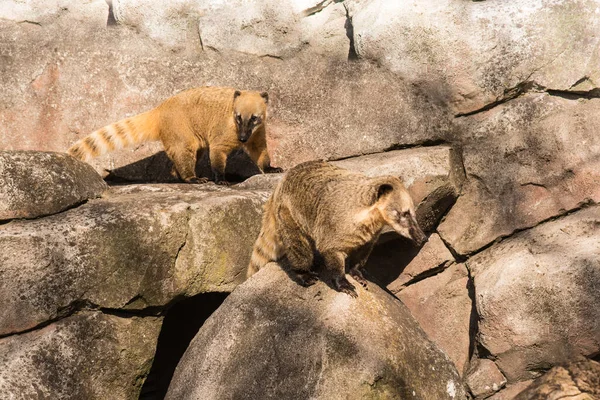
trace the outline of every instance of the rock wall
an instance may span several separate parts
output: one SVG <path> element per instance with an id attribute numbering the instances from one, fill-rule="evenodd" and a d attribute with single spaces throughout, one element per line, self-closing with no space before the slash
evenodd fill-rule
<path id="1" fill-rule="evenodd" d="M 0 10 L 0 150 L 61 151 L 98 127 L 152 108 L 171 95 L 192 86 L 223 85 L 269 91 L 268 145 L 274 164 L 286 168 L 313 158 L 336 160 L 342 166 L 371 174 L 392 173 L 404 178 L 418 206 L 419 221 L 431 239 L 420 252 L 392 234 L 384 233 L 369 262 L 371 278 L 403 300 L 430 339 L 449 355 L 475 398 L 510 398 L 550 367 L 581 356 L 596 357 L 600 346 L 599 265 L 600 123 L 598 79 L 600 2 L 596 0 L 471 1 L 437 0 L 421 4 L 380 0 L 227 1 L 191 0 L 156 2 L 147 0 L 27 1 L 6 0 Z M 144 348 L 136 365 L 146 365 L 121 383 L 140 389 L 163 314 L 179 297 L 217 291 L 229 292 L 244 280 L 242 273 L 260 220 L 260 207 L 278 178 L 274 176 L 252 177 L 235 189 L 149 184 L 106 187 L 88 167 L 59 155 L 10 152 L 0 158 L 0 305 L 0 358 L 9 370 L 25 360 L 15 353 L 16 338 L 39 334 L 66 319 L 101 312 L 98 320 L 121 318 L 115 312 L 138 318 L 154 318 L 146 338 L 128 349 Z M 158 143 L 149 143 L 100 157 L 91 163 L 102 176 L 137 182 L 168 181 L 170 165 Z M 235 155 L 228 171 L 244 177 L 253 173 L 243 155 Z M 16 391 L 13 378 L 0 374 L 0 386 Z M 125 390 L 115 397 L 131 398 L 133 392 Z M 91 390 L 89 396 L 102 398 L 104 392 Z M 205 161 L 199 173 L 208 174 Z"/>

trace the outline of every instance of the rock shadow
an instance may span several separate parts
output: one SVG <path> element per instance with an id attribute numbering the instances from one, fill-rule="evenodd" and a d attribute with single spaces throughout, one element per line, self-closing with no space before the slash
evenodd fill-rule
<path id="1" fill-rule="evenodd" d="M 164 150 L 157 153 L 124 166 L 108 171 L 109 173 L 105 180 L 110 183 L 128 183 L 132 182 L 141 183 L 182 183 L 179 178 L 171 173 L 173 164 Z M 227 180 L 233 183 L 237 183 L 243 181 L 251 176 L 261 173 L 259 169 L 242 149 L 231 153 L 228 158 L 227 162 L 226 175 Z M 203 177 L 213 180 L 213 175 L 210 166 L 208 152 L 198 159 L 196 166 L 196 176 Z"/>
<path id="2" fill-rule="evenodd" d="M 221 305 L 228 295 L 227 293 L 206 293 L 194 296 L 178 302 L 167 311 L 158 340 L 154 360 L 148 376 L 141 390 L 139 400 L 162 400 L 166 394 L 176 367 L 191 341 L 209 316 Z"/>

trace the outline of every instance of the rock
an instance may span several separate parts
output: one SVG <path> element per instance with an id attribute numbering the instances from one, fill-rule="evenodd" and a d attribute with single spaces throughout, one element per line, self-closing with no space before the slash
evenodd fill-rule
<path id="1" fill-rule="evenodd" d="M 24 151 L 0 151 L 0 221 L 18 218 L 31 218 L 58 213 L 68 208 L 81 203 L 89 199 L 98 197 L 108 188 L 100 176 L 87 164 L 77 160 L 65 154 L 44 152 Z"/>
<path id="2" fill-rule="evenodd" d="M 162 319 L 157 317 L 140 317 L 121 318 L 95 311 L 86 311 L 51 324 L 39 330 L 0 339 L 0 392 L 3 398 L 11 399 L 51 398 L 58 399 L 130 399 L 137 398 L 142 384 L 150 368 Z"/>
<path id="3" fill-rule="evenodd" d="M 419 252 L 402 271 L 398 277 L 391 283 L 387 286 L 388 290 L 395 294 L 404 289 L 407 284 L 410 285 L 412 281 L 419 278 L 423 278 L 445 268 L 451 263 L 455 261 L 454 258 L 437 234 L 432 234 Z"/>
<path id="4" fill-rule="evenodd" d="M 113 188 L 106 196 L 57 215 L 30 221 L 14 221 L 0 226 L 0 303 L 4 309 L 0 316 L 0 335 L 24 331 L 69 313 L 80 304 L 91 304 L 98 307 L 139 310 L 154 306 L 163 306 L 180 296 L 190 296 L 208 291 L 229 292 L 244 280 L 252 246 L 258 234 L 266 193 L 228 189 L 209 184 L 201 186 L 181 184 L 177 185 L 133 185 Z"/>
<path id="5" fill-rule="evenodd" d="M 472 370 L 467 375 L 466 382 L 472 394 L 477 398 L 485 398 L 498 391 L 505 385 L 506 379 L 493 361 L 486 359 L 478 359 L 474 367 L 471 367 Z"/>
<path id="6" fill-rule="evenodd" d="M 588 400 L 592 400 L 600 398 L 600 363 L 590 360 L 576 361 L 563 366 L 558 366 L 553 368 L 543 376 L 537 379 L 522 392 L 515 397 L 515 400 L 548 400 L 571 398 L 569 399 Z"/>
<path id="7" fill-rule="evenodd" d="M 489 397 L 488 396 L 488 400 L 514 400 L 515 396 L 529 386 L 532 382 L 532 380 L 528 380 L 509 385 L 497 393 Z"/>
<path id="8" fill-rule="evenodd" d="M 337 399 L 389 398 L 442 399 L 466 399 L 466 394 L 454 366 L 426 337 L 404 306 L 374 284 L 367 290 L 358 287 L 359 298 L 355 299 L 333 290 L 321 281 L 308 288 L 297 285 L 275 264 L 269 264 L 232 293 L 223 304 L 204 324 L 180 361 L 170 386 L 166 399 L 210 399 L 228 396 L 236 398 Z"/>
<path id="9" fill-rule="evenodd" d="M 540 222 L 577 208 L 586 202 L 600 202 L 600 186 L 596 184 L 600 179 L 600 139 L 596 133 L 600 123 L 600 114 L 596 112 L 600 104 L 600 99 L 580 101 L 544 94 L 530 94 L 513 100 L 484 113 L 461 119 L 462 129 L 465 133 L 463 149 L 464 166 L 469 183 L 438 229 L 443 239 L 459 254 L 470 254 L 489 244 L 498 238 L 510 235 L 515 231 L 535 226 Z"/>
<path id="10" fill-rule="evenodd" d="M 472 303 L 469 293 L 469 283 L 468 272 L 463 264 L 455 264 L 438 274 L 417 282 L 395 294 L 405 304 L 429 338 L 441 348 L 455 364 L 458 371 L 462 376 L 469 359 L 470 353 L 470 342 Z"/>
<path id="11" fill-rule="evenodd" d="M 467 261 L 474 277 L 477 309 L 479 316 L 479 341 L 491 354 L 510 383 L 538 377 L 540 369 L 566 362 L 578 356 L 597 354 L 600 349 L 600 295 L 597 288 L 600 284 L 600 265 L 598 259 L 600 248 L 600 207 L 593 206 L 518 234 L 479 253 Z"/>
<path id="12" fill-rule="evenodd" d="M 513 1 L 500 3 L 489 2 L 436 1 L 432 3 L 390 2 L 383 0 L 351 0 L 344 2 L 352 22 L 354 47 L 359 57 L 371 60 L 392 70 L 402 79 L 424 88 L 432 97 L 449 104 L 455 114 L 473 112 L 497 101 L 515 95 L 524 85 L 533 84 L 554 90 L 586 92 L 597 88 L 596 82 L 600 81 L 600 74 L 595 67 L 600 59 L 597 49 L 600 40 L 595 34 L 600 28 L 600 19 L 596 17 L 597 1 L 588 0 L 575 4 L 558 0 Z"/>

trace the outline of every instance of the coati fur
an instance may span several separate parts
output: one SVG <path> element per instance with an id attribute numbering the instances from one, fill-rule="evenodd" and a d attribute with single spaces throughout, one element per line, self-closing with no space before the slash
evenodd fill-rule
<path id="1" fill-rule="evenodd" d="M 322 161 L 310 161 L 298 165 L 287 172 L 265 204 L 261 231 L 255 243 L 247 273 L 249 277 L 269 262 L 285 259 L 289 268 L 298 275 L 300 282 L 307 286 L 316 282 L 318 275 L 313 270 L 314 256 L 319 254 L 323 261 L 325 272 L 330 275 L 333 285 L 337 290 L 356 297 L 355 287 L 345 278 L 346 266 L 355 280 L 366 287 L 367 283 L 361 272 L 384 226 L 388 225 L 399 234 L 412 240 L 420 246 L 427 238 L 417 224 L 412 198 L 400 180 L 394 176 L 370 177 L 343 169 Z"/>
<path id="2" fill-rule="evenodd" d="M 262 172 L 270 172 L 277 169 L 270 167 L 270 160 L 266 144 L 266 124 L 268 96 L 267 92 L 244 91 L 223 87 L 201 87 L 185 91 L 169 98 L 157 107 L 151 110 L 101 128 L 76 143 L 68 149 L 68 153 L 77 158 L 84 161 L 119 148 L 150 141 L 161 141 L 168 156 L 173 163 L 174 171 L 181 180 L 190 183 L 205 183 L 209 179 L 196 177 L 195 169 L 197 159 L 201 157 L 204 151 L 208 150 L 215 182 L 219 184 L 228 184 L 224 177 L 227 158 L 230 153 L 242 147 Z"/>

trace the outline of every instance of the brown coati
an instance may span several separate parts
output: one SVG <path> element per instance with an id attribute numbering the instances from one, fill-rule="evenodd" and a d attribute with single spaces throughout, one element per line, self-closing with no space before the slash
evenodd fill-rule
<path id="1" fill-rule="evenodd" d="M 323 260 L 325 272 L 331 275 L 333 285 L 338 290 L 356 297 L 355 287 L 345 278 L 346 264 L 351 275 L 363 286 L 367 284 L 361 272 L 383 227 L 388 225 L 401 235 L 411 239 L 420 246 L 427 238 L 418 225 L 411 196 L 398 178 L 392 176 L 370 177 L 343 169 L 322 161 L 310 161 L 294 167 L 286 173 L 265 205 L 261 231 L 254 246 L 247 274 L 251 276 L 269 262 L 285 259 L 290 269 L 297 274 L 301 282 L 307 286 L 316 282 L 318 276 L 313 270 L 314 255 L 318 254 Z"/>
<path id="2" fill-rule="evenodd" d="M 197 159 L 208 149 L 210 162 L 216 184 L 227 184 L 224 178 L 227 156 L 233 151 L 242 147 L 263 173 L 278 170 L 270 167 L 270 159 L 267 151 L 265 126 L 267 115 L 268 94 L 264 92 L 248 91 L 240 91 L 232 88 L 214 87 L 201 87 L 188 90 L 171 97 L 154 109 L 106 126 L 94 132 L 76 143 L 67 150 L 69 154 L 84 161 L 116 149 L 148 141 L 161 141 L 168 156 L 174 164 L 174 170 L 183 181 L 190 183 L 204 183 L 209 179 L 196 177 L 195 169 Z"/>

